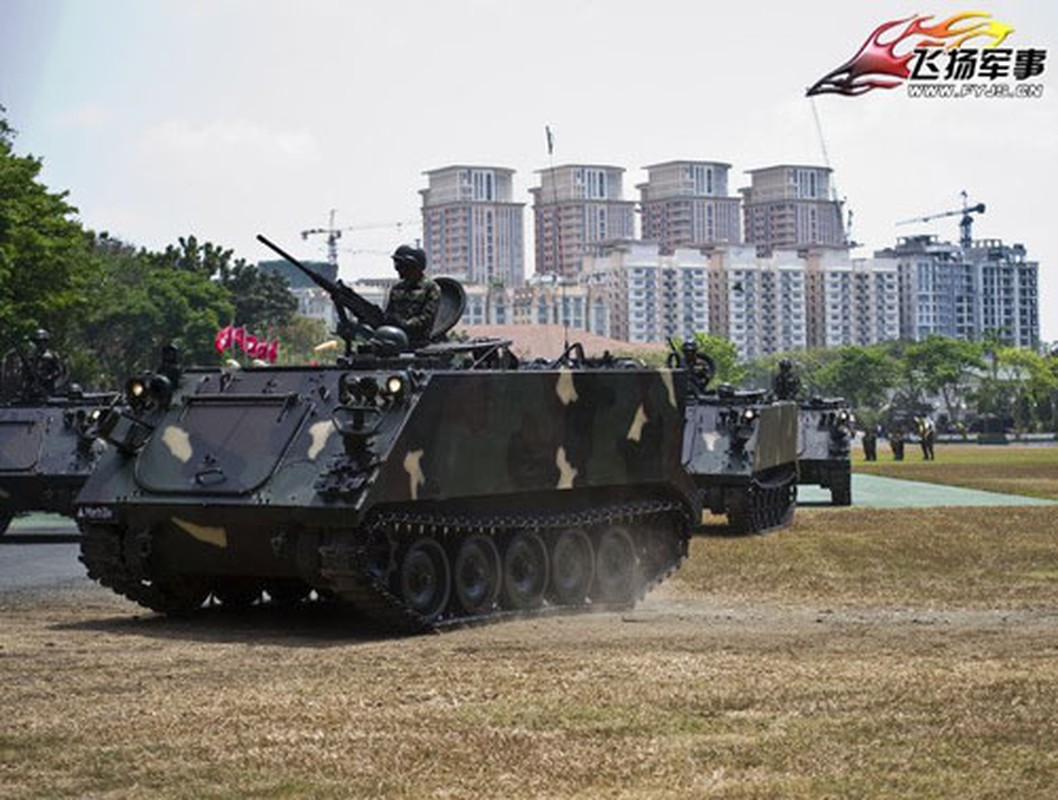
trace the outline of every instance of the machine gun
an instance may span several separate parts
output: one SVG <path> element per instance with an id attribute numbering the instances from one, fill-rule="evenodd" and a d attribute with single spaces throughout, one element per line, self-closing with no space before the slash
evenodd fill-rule
<path id="1" fill-rule="evenodd" d="M 365 325 L 373 329 L 382 326 L 385 322 L 385 312 L 347 286 L 339 279 L 333 282 L 303 264 L 259 233 L 256 238 L 296 267 L 306 275 L 317 285 L 328 293 L 335 306 L 339 319 L 338 334 L 345 341 L 346 357 L 352 354 L 352 341 L 362 330 L 348 318 L 350 313 Z"/>

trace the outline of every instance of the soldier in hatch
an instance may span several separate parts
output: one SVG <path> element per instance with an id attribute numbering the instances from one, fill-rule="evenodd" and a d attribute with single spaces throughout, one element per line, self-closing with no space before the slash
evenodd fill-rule
<path id="1" fill-rule="evenodd" d="M 410 346 L 414 349 L 428 344 L 441 299 L 441 291 L 437 283 L 425 275 L 426 255 L 422 249 L 401 244 L 392 255 L 395 268 L 402 279 L 391 289 L 385 311 L 386 324 L 399 327 L 407 334 Z"/>
<path id="2" fill-rule="evenodd" d="M 773 376 L 772 385 L 773 393 L 778 400 L 796 400 L 801 390 L 801 381 L 794 371 L 792 360 L 784 359 L 779 362 L 779 372 Z"/>

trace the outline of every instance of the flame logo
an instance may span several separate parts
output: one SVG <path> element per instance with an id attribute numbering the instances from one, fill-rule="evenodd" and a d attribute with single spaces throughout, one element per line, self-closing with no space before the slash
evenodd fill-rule
<path id="1" fill-rule="evenodd" d="M 830 93 L 854 96 L 879 88 L 895 88 L 911 75 L 908 64 L 917 48 L 934 48 L 953 49 L 973 40 L 984 38 L 984 47 L 998 47 L 1014 29 L 985 12 L 964 12 L 932 25 L 933 15 L 920 15 L 883 23 L 872 32 L 855 55 L 839 67 L 824 76 L 806 91 L 807 96 Z"/>

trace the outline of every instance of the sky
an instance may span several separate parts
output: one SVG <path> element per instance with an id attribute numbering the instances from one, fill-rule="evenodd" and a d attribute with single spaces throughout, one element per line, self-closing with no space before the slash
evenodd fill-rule
<path id="1" fill-rule="evenodd" d="M 750 182 L 746 170 L 787 163 L 830 165 L 838 194 L 852 213 L 856 256 L 869 256 L 902 236 L 926 232 L 956 242 L 959 216 L 909 226 L 897 222 L 961 207 L 963 191 L 987 211 L 974 217 L 974 236 L 1023 244 L 1040 266 L 1041 337 L 1058 341 L 1058 228 L 1050 188 L 1058 189 L 1058 4 L 1043 2 L 954 3 L 935 0 L 850 3 L 845 0 L 775 4 L 669 0 L 112 0 L 0 0 L 0 104 L 15 131 L 15 152 L 43 159 L 41 179 L 52 191 L 66 191 L 84 226 L 154 250 L 190 234 L 229 248 L 250 262 L 274 257 L 254 237 L 261 232 L 302 259 L 326 259 L 326 236 L 300 232 L 328 227 L 330 212 L 343 232 L 338 256 L 344 279 L 392 274 L 387 252 L 421 235 L 420 206 L 426 171 L 457 164 L 513 168 L 515 201 L 526 203 L 526 237 L 532 236 L 530 189 L 550 164 L 590 163 L 624 167 L 624 198 L 636 201 L 646 165 L 681 159 L 729 162 L 731 194 Z M 1004 46 L 1048 49 L 1041 99 L 914 99 L 902 88 L 806 99 L 805 88 L 852 56 L 878 24 L 918 14 L 942 18 L 966 11 L 984 11 L 1015 29 Z M 553 130 L 554 153 L 549 160 L 544 126 Z"/>

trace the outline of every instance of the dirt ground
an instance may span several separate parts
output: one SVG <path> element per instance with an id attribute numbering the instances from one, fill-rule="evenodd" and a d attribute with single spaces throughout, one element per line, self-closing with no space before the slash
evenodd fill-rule
<path id="1" fill-rule="evenodd" d="M 1055 797 L 1058 787 L 1058 526 L 1051 508 L 1018 511 L 955 510 L 939 518 L 924 512 L 799 511 L 794 528 L 762 537 L 696 539 L 685 568 L 632 612 L 517 621 L 414 638 L 389 638 L 368 632 L 359 621 L 310 607 L 280 615 L 256 609 L 236 616 L 209 608 L 192 620 L 164 620 L 96 587 L 0 595 L 0 783 L 5 797 L 847 797 Z"/>

